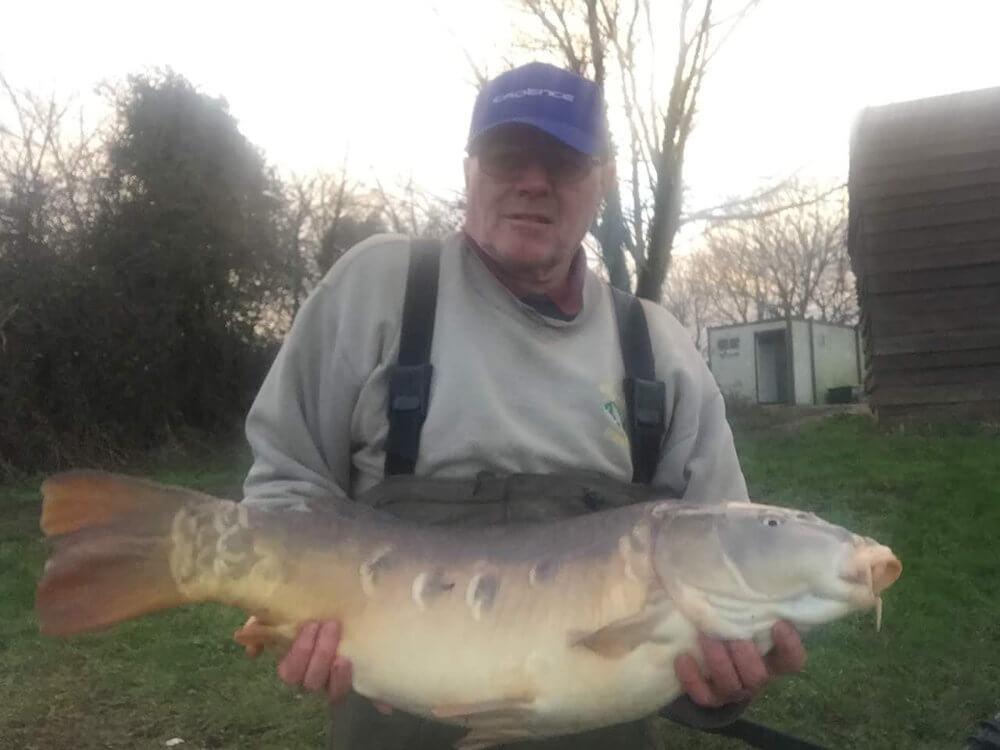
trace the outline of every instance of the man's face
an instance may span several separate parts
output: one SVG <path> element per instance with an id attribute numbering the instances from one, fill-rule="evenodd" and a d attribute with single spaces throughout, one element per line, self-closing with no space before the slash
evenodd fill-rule
<path id="1" fill-rule="evenodd" d="M 465 166 L 467 206 L 464 229 L 488 255 L 509 273 L 529 278 L 540 277 L 569 262 L 595 217 L 603 192 L 603 181 L 607 178 L 608 168 L 595 164 L 595 160 L 535 128 L 518 125 L 507 125 L 485 134 L 475 144 Z"/>

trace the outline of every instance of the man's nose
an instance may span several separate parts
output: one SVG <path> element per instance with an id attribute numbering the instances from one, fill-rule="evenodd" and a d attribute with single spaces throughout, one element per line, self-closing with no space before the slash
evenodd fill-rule
<path id="1" fill-rule="evenodd" d="M 546 168 L 538 161 L 532 161 L 525 165 L 518 176 L 516 187 L 519 192 L 534 194 L 551 192 L 553 188 L 551 176 Z"/>

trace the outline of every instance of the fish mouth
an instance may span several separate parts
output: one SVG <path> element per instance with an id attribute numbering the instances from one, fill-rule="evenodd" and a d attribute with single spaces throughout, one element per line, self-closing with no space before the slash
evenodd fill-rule
<path id="1" fill-rule="evenodd" d="M 902 570 L 901 562 L 888 547 L 875 543 L 869 543 L 855 547 L 849 557 L 839 578 L 853 586 L 860 587 L 865 597 L 875 600 L 900 577 Z"/>
<path id="2" fill-rule="evenodd" d="M 872 585 L 873 592 L 876 596 L 888 588 L 900 577 L 902 570 L 901 562 L 893 556 L 892 558 L 873 564 L 872 569 L 873 580 Z"/>

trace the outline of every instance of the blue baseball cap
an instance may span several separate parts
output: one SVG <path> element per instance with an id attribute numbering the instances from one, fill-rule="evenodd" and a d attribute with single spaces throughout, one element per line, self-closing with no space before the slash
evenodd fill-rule
<path id="1" fill-rule="evenodd" d="M 597 85 L 591 80 L 548 64 L 534 62 L 503 73 L 487 83 L 477 97 L 473 111 L 467 148 L 471 151 L 474 141 L 487 132 L 501 125 L 512 123 L 520 123 L 538 128 L 578 151 L 594 156 L 604 155 L 609 151 L 608 133 L 603 98 Z"/>

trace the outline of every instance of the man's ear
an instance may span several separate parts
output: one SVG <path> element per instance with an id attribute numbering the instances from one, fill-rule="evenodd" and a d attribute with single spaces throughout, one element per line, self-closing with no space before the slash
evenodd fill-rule
<path id="1" fill-rule="evenodd" d="M 617 179 L 617 173 L 615 160 L 609 157 L 601 166 L 601 180 L 602 194 L 607 194 Z"/>
<path id="2" fill-rule="evenodd" d="M 464 177 L 466 194 L 468 191 L 471 179 L 471 173 L 474 166 L 472 163 L 472 157 L 466 156 L 463 161 Z"/>

